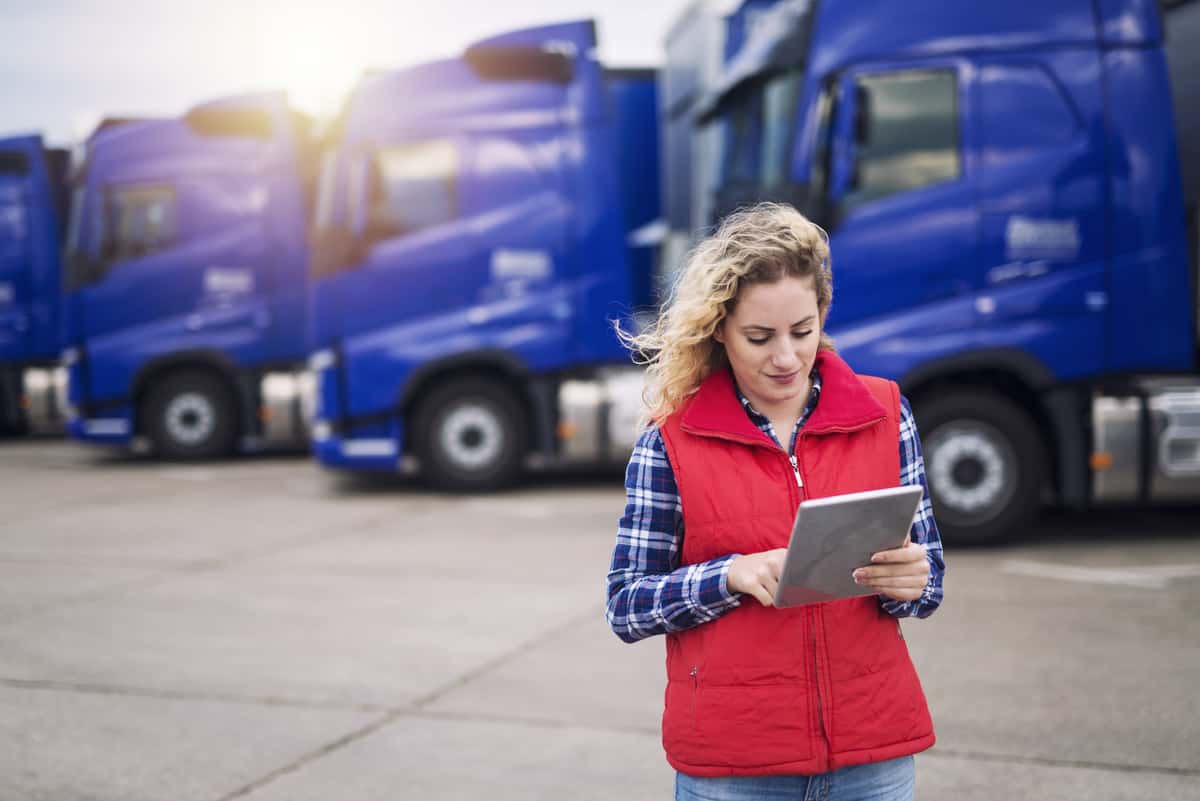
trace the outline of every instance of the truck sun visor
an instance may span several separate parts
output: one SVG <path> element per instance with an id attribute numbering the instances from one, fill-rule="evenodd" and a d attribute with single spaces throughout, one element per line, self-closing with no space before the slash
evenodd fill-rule
<path id="1" fill-rule="evenodd" d="M 764 12 L 741 48 L 731 59 L 713 88 L 701 100 L 696 109 L 696 118 L 701 121 L 711 118 L 729 96 L 746 83 L 758 77 L 805 65 L 813 19 L 812 0 L 787 0 Z"/>
<path id="2" fill-rule="evenodd" d="M 272 132 L 272 117 L 265 111 L 258 109 L 229 109 L 202 108 L 190 110 L 183 119 L 191 129 L 201 136 L 220 137 L 247 137 L 270 140 Z"/>
<path id="3" fill-rule="evenodd" d="M 574 67 L 572 58 L 563 53 L 530 46 L 479 45 L 469 48 L 462 57 L 481 79 L 501 81 L 520 80 L 543 81 L 564 84 L 570 83 L 574 76 Z"/>

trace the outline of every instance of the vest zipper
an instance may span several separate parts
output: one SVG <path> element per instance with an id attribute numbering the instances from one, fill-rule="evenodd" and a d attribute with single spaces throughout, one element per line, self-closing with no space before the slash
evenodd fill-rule
<path id="1" fill-rule="evenodd" d="M 698 675 L 698 666 L 693 666 L 690 673 L 692 679 L 693 691 L 691 695 L 692 707 L 692 721 L 693 725 L 698 725 L 697 717 Z"/>
<path id="2" fill-rule="evenodd" d="M 795 479 L 798 488 L 802 488 L 804 487 L 798 467 L 796 456 L 794 454 L 788 457 Z"/>
<path id="3" fill-rule="evenodd" d="M 818 612 L 813 608 L 810 613 L 814 662 L 814 677 L 816 694 L 817 714 L 821 738 L 827 742 L 824 719 L 820 685 L 819 660 L 817 649 L 817 634 L 816 629 Z M 799 469 L 797 457 L 793 451 L 788 457 L 797 485 L 801 490 L 801 501 L 803 501 L 803 483 Z M 803 431 L 798 436 L 803 438 Z"/>
<path id="4" fill-rule="evenodd" d="M 828 740 L 825 725 L 820 679 L 817 627 L 819 611 L 814 607 L 810 611 L 811 638 L 813 653 L 814 677 L 816 694 L 817 714 L 820 734 L 828 747 Z M 794 453 L 789 457 L 798 486 L 803 487 L 798 466 L 798 461 Z M 802 442 L 805 432 L 801 432 L 797 435 Z"/>
<path id="5" fill-rule="evenodd" d="M 814 675 L 817 700 L 817 714 L 821 738 L 827 742 L 827 737 L 825 728 L 822 697 L 820 684 L 819 661 L 816 626 L 818 613 L 814 608 L 812 611 L 812 640 L 814 659 Z"/>

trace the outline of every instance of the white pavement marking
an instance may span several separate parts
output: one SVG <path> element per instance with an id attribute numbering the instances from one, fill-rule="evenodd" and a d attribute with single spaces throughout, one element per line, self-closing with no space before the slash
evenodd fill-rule
<path id="1" fill-rule="evenodd" d="M 210 481 L 216 477 L 215 471 L 205 468 L 167 468 L 159 471 L 159 473 L 162 477 L 177 480 L 195 482 L 205 482 Z"/>
<path id="2" fill-rule="evenodd" d="M 464 505 L 473 510 L 490 515 L 496 515 L 531 520 L 547 520 L 554 516 L 555 512 L 548 504 L 536 502 L 503 500 L 469 500 Z"/>
<path id="3" fill-rule="evenodd" d="M 1108 568 L 1039 562 L 1026 560 L 1008 560 L 1001 565 L 1003 573 L 1087 583 L 1106 584 L 1161 590 L 1166 588 L 1171 579 L 1200 577 L 1200 564 L 1166 565 L 1116 568 Z"/>

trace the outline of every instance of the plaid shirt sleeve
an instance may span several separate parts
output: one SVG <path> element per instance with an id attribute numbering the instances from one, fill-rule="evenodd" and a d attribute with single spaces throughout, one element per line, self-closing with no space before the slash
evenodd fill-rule
<path id="1" fill-rule="evenodd" d="M 728 592 L 726 581 L 729 565 L 738 554 L 731 554 L 712 561 L 679 567 L 683 535 L 682 506 L 674 476 L 659 428 L 651 426 L 641 435 L 632 452 L 625 478 L 627 502 L 619 527 L 608 580 L 607 620 L 615 633 L 628 643 L 659 634 L 684 630 L 715 619 L 739 604 L 739 595 Z"/>
<path id="2" fill-rule="evenodd" d="M 895 617 L 928 617 L 937 609 L 943 599 L 943 577 L 945 569 L 941 539 L 933 514 L 920 442 L 911 408 L 907 399 L 902 396 L 899 440 L 901 469 L 900 485 L 920 485 L 925 489 L 911 531 L 911 542 L 926 545 L 930 571 L 929 580 L 920 598 L 913 601 L 880 600 L 884 610 Z"/>

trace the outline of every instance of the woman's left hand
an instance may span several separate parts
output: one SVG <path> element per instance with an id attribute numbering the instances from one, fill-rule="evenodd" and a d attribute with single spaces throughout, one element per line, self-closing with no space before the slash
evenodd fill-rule
<path id="1" fill-rule="evenodd" d="M 925 545 L 913 544 L 906 538 L 904 545 L 898 548 L 881 551 L 874 554 L 871 559 L 872 565 L 854 570 L 853 575 L 855 582 L 889 598 L 900 601 L 912 601 L 920 598 L 929 580 L 930 570 Z"/>

